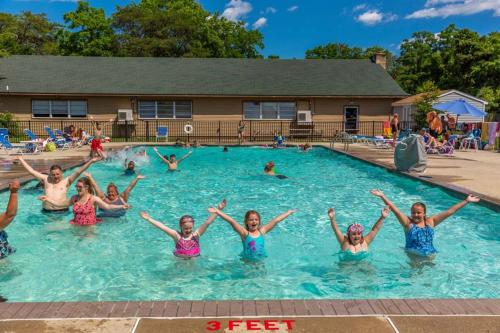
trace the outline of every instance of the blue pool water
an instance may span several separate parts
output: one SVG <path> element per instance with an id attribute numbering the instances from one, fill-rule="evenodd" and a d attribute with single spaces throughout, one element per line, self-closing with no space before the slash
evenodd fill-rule
<path id="1" fill-rule="evenodd" d="M 417 200 L 427 203 L 429 214 L 440 212 L 458 201 L 447 192 L 321 148 L 316 148 L 308 153 L 301 153 L 294 149 L 272 150 L 257 148 L 232 148 L 224 154 L 221 147 L 197 148 L 180 166 L 180 172 L 167 172 L 164 164 L 147 148 L 151 161 L 138 167 L 147 178 L 139 182 L 129 201 L 132 207 L 125 217 L 106 221 L 94 227 L 76 227 L 67 223 L 72 215 L 48 216 L 41 213 L 34 182 L 25 185 L 20 193 L 19 214 L 7 229 L 10 242 L 18 251 L 0 263 L 0 295 L 12 301 L 55 301 L 225 299 L 402 298 L 431 298 L 454 297 L 461 298 L 500 297 L 500 262 L 497 257 L 500 252 L 500 215 L 479 205 L 470 204 L 436 228 L 435 245 L 439 253 L 433 262 L 411 262 L 404 251 L 404 234 L 395 217 L 391 215 L 370 248 L 370 256 L 362 261 L 340 261 L 339 246 L 331 229 L 326 211 L 331 206 L 335 207 L 339 224 L 343 230 L 354 221 L 361 223 L 369 230 L 380 214 L 383 202 L 367 192 L 373 188 L 382 189 L 402 210 L 409 213 L 410 205 Z M 180 215 L 191 214 L 199 226 L 208 215 L 206 208 L 217 203 L 223 198 L 229 201 L 225 211 L 240 222 L 248 209 L 257 209 L 265 222 L 288 209 L 298 209 L 297 213 L 281 223 L 266 238 L 268 258 L 258 263 L 245 263 L 238 258 L 242 248 L 240 238 L 224 220 L 217 219 L 201 239 L 202 256 L 195 260 L 179 260 L 172 255 L 173 242 L 168 236 L 139 217 L 139 211 L 145 210 L 154 218 L 176 228 Z M 95 164 L 89 169 L 103 187 L 112 180 L 122 191 L 131 179 L 122 175 L 122 165 L 117 162 Z M 274 160 L 279 171 L 290 178 L 282 181 L 262 174 L 264 163 Z M 187 149 L 160 147 L 162 154 L 175 152 L 180 157 Z M 0 210 L 6 207 L 8 192 L 0 193 Z"/>

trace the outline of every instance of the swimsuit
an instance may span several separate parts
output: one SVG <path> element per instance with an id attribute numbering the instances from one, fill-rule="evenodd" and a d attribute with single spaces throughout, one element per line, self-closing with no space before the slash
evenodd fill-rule
<path id="1" fill-rule="evenodd" d="M 135 170 L 131 169 L 126 169 L 124 172 L 125 175 L 134 175 L 136 174 Z"/>
<path id="2" fill-rule="evenodd" d="M 0 230 L 0 259 L 2 259 L 15 252 L 15 249 L 10 246 L 7 239 L 8 238 L 7 234 L 4 230 Z"/>
<path id="3" fill-rule="evenodd" d="M 242 256 L 247 259 L 258 259 L 266 256 L 265 245 L 265 240 L 263 235 L 259 232 L 259 236 L 255 237 L 251 236 L 249 232 L 243 241 L 243 249 Z"/>
<path id="4" fill-rule="evenodd" d="M 200 249 L 198 237 L 194 235 L 190 238 L 186 239 L 179 235 L 179 238 L 175 245 L 175 249 L 173 253 L 176 257 L 189 258 L 195 257 L 200 255 Z"/>
<path id="5" fill-rule="evenodd" d="M 69 210 L 69 208 L 67 208 L 51 210 L 44 208 L 42 208 L 42 212 L 44 213 L 48 213 L 63 214 L 68 212 Z"/>
<path id="6" fill-rule="evenodd" d="M 104 209 L 99 208 L 99 216 L 102 217 L 120 217 L 125 215 L 126 214 L 126 210 L 122 208 L 110 210 Z M 122 198 L 119 195 L 118 198 L 108 204 L 117 205 L 124 205 L 125 203 Z"/>
<path id="7" fill-rule="evenodd" d="M 398 125 L 392 124 L 391 125 L 391 130 L 393 133 L 398 131 Z"/>
<path id="8" fill-rule="evenodd" d="M 100 139 L 94 137 L 91 143 L 91 150 L 94 151 L 103 150 L 102 144 Z"/>
<path id="9" fill-rule="evenodd" d="M 411 224 L 410 228 L 406 234 L 406 243 L 405 247 L 406 251 L 422 256 L 429 256 L 438 252 L 434 247 L 433 244 L 434 229 L 426 224 L 424 228 L 420 228 L 413 224 Z"/>
<path id="10" fill-rule="evenodd" d="M 103 221 L 101 218 L 96 218 L 96 214 L 94 206 L 90 203 L 91 199 L 89 198 L 84 204 L 80 204 L 76 201 L 73 206 L 73 210 L 74 218 L 70 222 L 71 224 L 78 225 L 93 225 Z"/>

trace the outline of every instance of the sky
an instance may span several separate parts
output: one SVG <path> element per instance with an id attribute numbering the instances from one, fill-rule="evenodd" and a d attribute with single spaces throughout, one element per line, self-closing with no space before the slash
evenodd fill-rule
<path id="1" fill-rule="evenodd" d="M 428 31 L 436 33 L 453 23 L 460 28 L 467 28 L 484 35 L 500 29 L 500 0 L 377 0 L 373 1 L 353 0 L 198 0 L 204 9 L 212 13 L 217 12 L 230 20 L 244 21 L 249 29 L 258 29 L 263 34 L 265 47 L 261 52 L 264 56 L 277 55 L 282 59 L 297 58 L 304 58 L 306 50 L 329 43 L 341 43 L 364 48 L 377 45 L 385 48 L 398 55 L 400 43 L 405 39 L 409 39 L 414 31 Z M 63 14 L 76 9 L 76 0 L 0 0 L 0 11 L 15 14 L 25 11 L 31 11 L 35 13 L 46 13 L 51 21 L 63 23 Z M 91 6 L 104 8 L 107 15 L 111 15 L 117 6 L 123 6 L 134 1 L 128 0 L 89 0 Z"/>

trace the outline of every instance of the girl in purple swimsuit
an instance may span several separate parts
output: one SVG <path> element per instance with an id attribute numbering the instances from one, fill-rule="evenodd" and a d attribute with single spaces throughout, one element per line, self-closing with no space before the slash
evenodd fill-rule
<path id="1" fill-rule="evenodd" d="M 212 213 L 200 227 L 193 232 L 194 224 L 194 219 L 189 215 L 185 215 L 180 218 L 179 223 L 180 231 L 177 231 L 168 227 L 162 223 L 153 219 L 145 212 L 141 212 L 140 216 L 170 236 L 175 242 L 175 248 L 173 252 L 174 255 L 181 258 L 188 259 L 199 256 L 200 254 L 200 250 L 199 239 L 209 226 L 216 218 L 218 214 Z M 226 201 L 225 199 L 217 206 L 221 211 L 226 205 Z"/>

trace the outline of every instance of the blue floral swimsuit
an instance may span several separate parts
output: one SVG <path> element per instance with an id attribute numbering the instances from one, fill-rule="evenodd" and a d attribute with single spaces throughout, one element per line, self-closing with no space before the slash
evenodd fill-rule
<path id="1" fill-rule="evenodd" d="M 243 249 L 242 256 L 247 259 L 257 259 L 262 258 L 266 256 L 264 236 L 259 232 L 259 237 L 253 237 L 248 233 L 243 242 Z"/>
<path id="2" fill-rule="evenodd" d="M 420 256 L 429 256 L 438 252 L 433 245 L 434 229 L 426 224 L 424 228 L 420 228 L 413 224 L 411 224 L 410 228 L 406 234 L 406 244 L 405 248 L 407 252 L 413 253 Z"/>
<path id="3" fill-rule="evenodd" d="M 15 249 L 10 246 L 7 239 L 8 238 L 7 234 L 4 230 L 0 230 L 0 259 L 2 259 L 15 252 Z"/>

